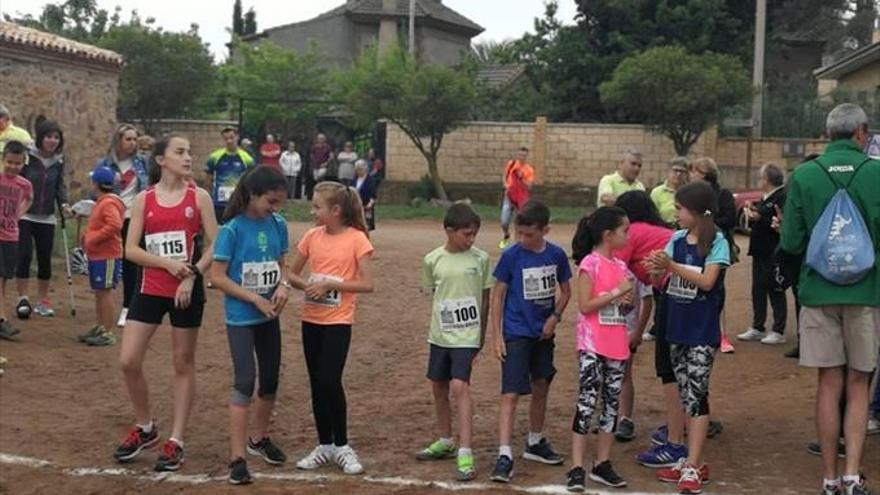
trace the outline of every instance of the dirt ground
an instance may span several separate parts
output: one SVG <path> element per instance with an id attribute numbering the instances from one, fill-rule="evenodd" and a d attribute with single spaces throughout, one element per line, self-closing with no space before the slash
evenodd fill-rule
<path id="1" fill-rule="evenodd" d="M 324 468 L 330 479 L 313 481 L 260 479 L 247 488 L 233 488 L 218 480 L 199 484 L 157 480 L 150 471 L 157 452 L 149 451 L 134 463 L 119 467 L 110 455 L 134 420 L 117 362 L 118 346 L 91 349 L 75 342 L 75 336 L 90 326 L 95 313 L 85 277 L 76 278 L 77 318 L 69 318 L 63 278 L 58 276 L 53 295 L 59 317 L 20 322 L 21 343 L 0 342 L 0 353 L 9 359 L 4 377 L 0 378 L 0 494 L 233 493 L 275 494 L 294 490 L 298 493 L 442 493 L 443 489 L 427 485 L 403 486 L 355 477 L 343 479 L 336 468 Z M 419 293 L 420 258 L 445 239 L 441 228 L 432 222 L 383 222 L 374 236 L 377 292 L 361 298 L 346 375 L 351 440 L 371 477 L 394 477 L 451 482 L 455 462 L 418 463 L 412 455 L 434 437 L 434 415 L 429 384 L 425 378 L 429 299 Z M 813 406 L 815 373 L 782 356 L 789 346 L 737 343 L 736 354 L 719 356 L 713 375 L 712 416 L 724 423 L 724 432 L 708 443 L 706 457 L 712 468 L 711 493 L 812 493 L 820 482 L 820 459 L 805 452 L 805 444 L 814 438 Z M 197 397 L 186 436 L 187 460 L 180 474 L 225 477 L 228 454 L 227 403 L 231 381 L 231 365 L 224 328 L 222 298 L 211 290 L 197 356 Z M 252 471 L 269 475 L 297 476 L 293 463 L 316 444 L 298 320 L 300 300 L 294 297 L 282 317 L 284 333 L 281 383 L 270 433 L 292 461 L 277 470 L 252 459 Z M 653 471 L 636 465 L 633 457 L 648 446 L 649 429 L 662 422 L 661 390 L 653 374 L 653 343 L 645 343 L 636 358 L 636 440 L 614 446 L 613 462 L 630 484 L 626 491 L 673 493 L 673 487 L 655 482 Z M 480 357 L 473 374 L 475 406 L 475 447 L 479 483 L 470 492 L 484 491 L 497 450 L 497 418 L 501 368 L 487 352 Z M 571 420 L 576 391 L 574 332 L 575 309 L 571 304 L 558 331 L 556 363 L 559 372 L 551 390 L 546 433 L 560 451 L 569 456 Z M 152 404 L 161 435 L 168 435 L 171 422 L 173 373 L 167 327 L 155 337 L 145 365 L 152 391 Z M 563 485 L 568 466 L 541 466 L 519 459 L 527 429 L 527 400 L 522 400 L 515 429 L 516 485 L 554 492 L 544 485 Z M 748 258 L 729 273 L 727 325 L 733 335 L 750 324 Z M 863 463 L 868 480 L 880 479 L 880 438 L 869 436 Z M 498 224 L 486 223 L 477 244 L 497 259 Z M 45 459 L 53 463 L 45 467 L 28 467 L 3 461 L 3 454 Z M 73 476 L 66 470 L 77 468 L 113 469 L 123 467 L 134 473 Z M 549 238 L 564 247 L 569 246 L 573 226 L 558 226 Z M 292 238 L 299 239 L 307 225 L 293 224 Z M 793 343 L 794 321 L 789 319 L 788 338 Z M 591 459 L 595 443 L 591 438 L 587 457 Z"/>

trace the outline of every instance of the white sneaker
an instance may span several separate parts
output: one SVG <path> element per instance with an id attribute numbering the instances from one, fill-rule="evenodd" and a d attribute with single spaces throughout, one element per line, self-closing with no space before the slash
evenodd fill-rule
<path id="1" fill-rule="evenodd" d="M 342 447 L 337 447 L 335 455 L 335 462 L 343 471 L 346 474 L 352 475 L 361 474 L 364 470 L 354 450 L 349 446 L 347 445 Z"/>
<path id="2" fill-rule="evenodd" d="M 643 342 L 650 342 L 655 340 L 655 336 L 651 333 L 649 331 L 645 331 L 642 335 Z"/>
<path id="3" fill-rule="evenodd" d="M 123 308 L 120 313 L 117 323 L 117 327 L 122 328 L 124 327 L 127 319 L 128 309 L 129 308 Z"/>
<path id="4" fill-rule="evenodd" d="M 313 470 L 329 463 L 334 460 L 336 448 L 332 446 L 327 446 L 319 445 L 308 455 L 296 463 L 296 468 L 304 470 Z"/>
<path id="5" fill-rule="evenodd" d="M 870 435 L 880 434 L 880 419 L 876 418 L 869 418 L 867 426 L 867 434 Z"/>
<path id="6" fill-rule="evenodd" d="M 743 341 L 760 341 L 768 335 L 766 333 L 750 327 L 743 333 L 737 335 L 737 339 Z"/>
<path id="7" fill-rule="evenodd" d="M 786 340 L 785 336 L 776 332 L 767 332 L 767 334 L 760 342 L 763 344 L 774 345 L 785 344 Z"/>

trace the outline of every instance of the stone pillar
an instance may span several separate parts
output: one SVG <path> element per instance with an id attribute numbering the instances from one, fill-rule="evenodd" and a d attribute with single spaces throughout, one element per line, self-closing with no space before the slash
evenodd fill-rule
<path id="1" fill-rule="evenodd" d="M 538 116 L 535 121 L 533 133 L 533 141 L 530 156 L 530 162 L 535 170 L 536 178 L 536 184 L 545 184 L 547 135 L 547 116 Z"/>

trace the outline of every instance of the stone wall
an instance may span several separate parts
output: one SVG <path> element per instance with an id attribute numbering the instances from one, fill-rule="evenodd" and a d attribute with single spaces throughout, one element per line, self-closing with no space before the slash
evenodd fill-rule
<path id="1" fill-rule="evenodd" d="M 546 119 L 540 117 L 533 123 L 473 122 L 445 136 L 438 160 L 442 176 L 455 199 L 467 196 L 477 201 L 498 201 L 503 164 L 522 146 L 530 148 L 530 161 L 536 170 L 538 191 L 542 197 L 555 204 L 595 204 L 595 186 L 603 175 L 614 172 L 625 148 L 636 147 L 643 152 L 643 167 L 640 180 L 650 187 L 665 179 L 669 159 L 676 155 L 671 141 L 640 125 L 596 124 L 547 124 Z M 395 126 L 388 125 L 386 161 L 388 165 L 383 195 L 386 201 L 402 202 L 407 200 L 408 190 L 427 173 L 426 161 L 403 132 Z M 721 165 L 724 184 L 734 189 L 746 188 L 746 139 L 718 139 L 716 128 L 711 128 L 691 149 L 691 156 L 711 156 Z M 790 169 L 800 161 L 797 157 L 783 158 L 783 140 L 765 139 L 753 142 L 751 183 L 756 184 L 757 169 L 764 163 L 773 162 Z M 822 150 L 824 141 L 804 141 L 806 154 Z"/>
<path id="2" fill-rule="evenodd" d="M 106 153 L 112 133 L 116 126 L 116 111 L 119 71 L 72 60 L 44 58 L 39 59 L 11 48 L 1 48 L 0 53 L 0 86 L 2 90 L 0 101 L 8 107 L 16 125 L 24 128 L 34 135 L 34 124 L 39 116 L 58 121 L 64 133 L 65 145 L 64 152 L 68 166 L 68 179 L 71 186 L 71 195 L 74 199 L 85 193 L 82 186 L 87 183 L 88 172 L 92 169 L 99 158 Z"/>
<path id="3" fill-rule="evenodd" d="M 224 146 L 220 131 L 227 126 L 237 127 L 237 122 L 233 121 L 211 120 L 188 120 L 166 119 L 155 124 L 155 128 L 159 130 L 158 135 L 174 132 L 182 135 L 190 141 L 190 151 L 193 161 L 195 178 L 200 181 L 204 179 L 204 166 L 211 152 Z"/>

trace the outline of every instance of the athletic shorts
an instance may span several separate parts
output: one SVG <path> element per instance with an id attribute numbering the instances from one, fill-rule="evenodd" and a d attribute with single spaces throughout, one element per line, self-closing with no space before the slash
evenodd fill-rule
<path id="1" fill-rule="evenodd" d="M 877 307 L 848 305 L 828 305 L 830 306 L 802 307 L 800 314 L 800 365 L 805 367 L 828 368 L 846 366 L 854 370 L 868 373 L 874 370 L 877 364 L 878 348 L 880 344 L 878 311 Z"/>
<path id="2" fill-rule="evenodd" d="M 128 312 L 127 319 L 149 324 L 161 324 L 166 313 L 169 315 L 170 322 L 173 327 L 184 328 L 197 328 L 201 326 L 204 307 L 204 299 L 195 298 L 197 290 L 193 290 L 193 299 L 189 307 L 184 309 L 175 308 L 174 299 L 164 297 L 148 295 L 136 292 L 133 297 Z"/>
<path id="3" fill-rule="evenodd" d="M 10 280 L 14 278 L 17 265 L 18 242 L 0 241 L 0 278 Z"/>
<path id="4" fill-rule="evenodd" d="M 555 346 L 554 339 L 542 340 L 538 338 L 518 337 L 505 337 L 506 356 L 502 365 L 502 395 L 511 393 L 523 395 L 531 394 L 531 381 L 545 379 L 550 383 L 557 372 L 553 364 Z"/>
<path id="5" fill-rule="evenodd" d="M 115 289 L 121 277 L 122 265 L 122 259 L 88 260 L 89 279 L 92 290 L 100 290 Z"/>
<path id="6" fill-rule="evenodd" d="M 676 379 L 670 355 L 670 345 L 666 339 L 667 298 L 663 290 L 654 288 L 654 312 L 655 346 L 654 350 L 655 362 L 655 372 L 657 377 L 661 379 L 662 385 L 676 383 Z"/>
<path id="7" fill-rule="evenodd" d="M 454 348 L 442 347 L 434 344 L 430 344 L 430 351 L 427 374 L 428 379 L 434 381 L 449 381 L 453 379 L 457 379 L 466 382 L 470 381 L 473 359 L 480 350 L 476 348 Z"/>
<path id="8" fill-rule="evenodd" d="M 222 220 L 224 212 L 225 212 L 226 206 L 220 206 L 214 205 L 216 220 L 219 226 L 223 224 L 223 220 Z"/>

